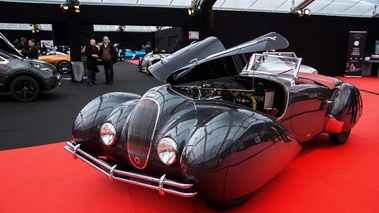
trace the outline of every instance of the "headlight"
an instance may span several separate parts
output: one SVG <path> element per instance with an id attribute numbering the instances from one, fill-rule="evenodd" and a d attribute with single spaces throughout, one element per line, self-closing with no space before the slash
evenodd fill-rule
<path id="1" fill-rule="evenodd" d="M 36 60 L 32 60 L 31 63 L 35 68 L 46 71 L 52 70 L 52 67 L 48 65 L 47 67 L 46 63 L 44 63 L 40 61 Z"/>
<path id="2" fill-rule="evenodd" d="M 116 141 L 116 130 L 114 126 L 110 123 L 105 123 L 101 126 L 100 131 L 100 137 L 103 143 L 108 146 L 114 145 Z"/>
<path id="3" fill-rule="evenodd" d="M 160 140 L 157 147 L 157 151 L 159 158 L 161 161 L 163 163 L 167 165 L 171 165 L 175 163 L 177 159 L 177 154 L 178 148 L 176 143 L 173 139 L 169 138 L 164 138 Z"/>

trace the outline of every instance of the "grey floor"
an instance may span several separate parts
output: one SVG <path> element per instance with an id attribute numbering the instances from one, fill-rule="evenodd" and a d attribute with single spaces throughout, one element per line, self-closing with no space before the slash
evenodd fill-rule
<path id="1" fill-rule="evenodd" d="M 162 85 L 163 83 L 154 78 L 138 71 L 137 65 L 126 62 L 119 62 L 114 65 L 115 78 L 113 85 L 106 85 L 102 84 L 105 80 L 104 74 L 102 66 L 100 66 L 100 71 L 97 75 L 97 79 L 98 85 L 90 86 L 86 85 L 85 81 L 78 83 L 72 83 L 69 75 L 62 75 L 61 86 L 50 91 L 42 93 L 36 101 L 25 103 L 14 101 L 9 94 L 0 94 L 0 150 L 4 150 L 60 142 L 71 139 L 71 130 L 72 124 L 78 113 L 89 101 L 96 97 L 105 93 L 119 91 L 136 93 L 141 95 L 148 89 L 158 85 Z"/>

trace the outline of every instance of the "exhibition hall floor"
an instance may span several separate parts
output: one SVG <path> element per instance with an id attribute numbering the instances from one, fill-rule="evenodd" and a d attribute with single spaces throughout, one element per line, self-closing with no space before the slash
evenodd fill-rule
<path id="1" fill-rule="evenodd" d="M 118 182 L 109 182 L 108 178 L 79 160 L 73 160 L 72 156 L 63 149 L 66 140 L 70 140 L 70 127 L 80 108 L 91 99 L 105 92 L 118 91 L 130 91 L 141 94 L 150 87 L 161 84 L 152 77 L 136 71 L 136 65 L 128 63 L 117 63 L 115 73 L 118 77 L 114 85 L 104 85 L 88 86 L 83 83 L 72 83 L 64 79 L 60 88 L 44 94 L 40 99 L 33 103 L 19 103 L 6 96 L 0 96 L 1 111 L 0 168 L 2 172 L 0 178 L 0 212 L 141 212 L 189 213 L 200 212 L 216 212 L 197 197 L 188 199 L 170 195 L 160 196 L 156 191 Z M 343 78 L 346 82 L 351 82 L 360 88 L 364 104 L 363 115 L 358 125 L 353 129 L 348 142 L 340 146 L 331 145 L 327 135 L 323 134 L 311 141 L 304 144 L 301 152 L 284 170 L 256 192 L 248 202 L 242 206 L 226 212 L 373 212 L 379 212 L 379 148 L 377 124 L 379 120 L 377 109 L 379 101 L 379 78 L 370 77 L 354 78 Z M 103 77 L 101 72 L 98 78 L 100 84 Z"/>

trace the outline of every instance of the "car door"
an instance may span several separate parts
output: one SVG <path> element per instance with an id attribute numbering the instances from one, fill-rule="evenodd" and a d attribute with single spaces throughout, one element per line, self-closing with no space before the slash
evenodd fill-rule
<path id="1" fill-rule="evenodd" d="M 330 97 L 330 91 L 324 86 L 319 85 L 315 84 L 304 84 L 300 85 L 296 85 L 291 87 L 290 91 L 291 101 L 291 115 L 290 120 L 292 131 L 294 134 L 298 135 L 298 137 L 301 141 L 305 141 L 310 139 L 316 136 L 321 133 L 324 129 L 324 123 L 326 114 L 327 104 L 328 97 Z"/>

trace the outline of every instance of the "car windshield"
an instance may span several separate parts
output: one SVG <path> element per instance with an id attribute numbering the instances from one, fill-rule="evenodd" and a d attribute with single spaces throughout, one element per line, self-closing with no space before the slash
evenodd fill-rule
<path id="1" fill-rule="evenodd" d="M 266 52 L 265 53 L 253 55 L 250 57 L 255 57 L 255 60 L 251 58 L 249 63 L 244 67 L 244 72 L 259 72 L 271 74 L 290 73 L 295 74 L 301 62 L 301 58 L 297 58 L 297 56 L 293 53 Z M 251 64 L 254 63 L 254 65 Z"/>

